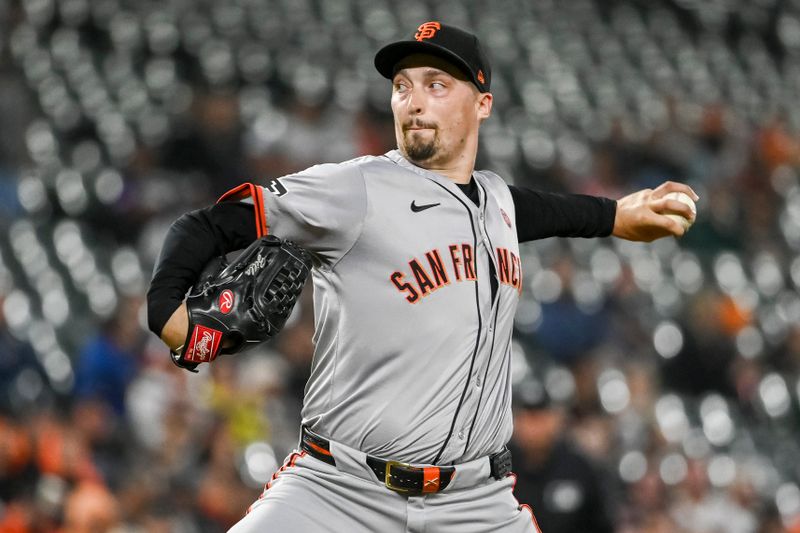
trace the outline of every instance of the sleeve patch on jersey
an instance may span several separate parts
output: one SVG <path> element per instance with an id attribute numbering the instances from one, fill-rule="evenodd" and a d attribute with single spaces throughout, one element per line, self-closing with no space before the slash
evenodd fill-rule
<path id="1" fill-rule="evenodd" d="M 500 209 L 500 210 L 502 217 L 508 228 L 512 228 L 512 223 L 510 218 L 506 211 L 501 208 Z"/>
<path id="2" fill-rule="evenodd" d="M 266 183 L 265 189 L 277 197 L 280 197 L 288 193 L 288 191 L 282 183 L 281 184 L 280 178 L 275 178 Z"/>

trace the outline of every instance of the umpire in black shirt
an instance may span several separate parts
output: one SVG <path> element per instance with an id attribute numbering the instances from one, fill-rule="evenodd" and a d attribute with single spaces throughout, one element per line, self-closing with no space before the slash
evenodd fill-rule
<path id="1" fill-rule="evenodd" d="M 593 466 L 587 456 L 570 443 L 564 432 L 566 412 L 563 407 L 552 402 L 541 382 L 528 379 L 514 389 L 514 423 L 515 431 L 512 446 L 514 461 L 514 470 L 518 475 L 514 493 L 520 502 L 531 506 L 543 533 L 612 533 L 614 529 L 606 500 L 610 479 L 604 479 Z"/>

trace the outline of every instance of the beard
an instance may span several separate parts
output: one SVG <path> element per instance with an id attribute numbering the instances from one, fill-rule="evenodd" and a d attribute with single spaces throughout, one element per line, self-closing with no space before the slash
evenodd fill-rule
<path id="1" fill-rule="evenodd" d="M 403 126 L 404 145 L 406 156 L 413 161 L 426 161 L 435 157 L 439 151 L 438 132 L 435 125 L 431 124 L 413 124 L 413 127 L 421 127 L 432 128 L 434 133 L 432 138 L 425 138 L 422 133 L 414 130 L 406 129 L 412 127 L 411 123 Z"/>

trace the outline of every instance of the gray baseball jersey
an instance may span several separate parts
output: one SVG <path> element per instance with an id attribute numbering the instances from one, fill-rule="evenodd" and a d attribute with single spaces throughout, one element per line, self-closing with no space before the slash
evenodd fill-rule
<path id="1" fill-rule="evenodd" d="M 381 156 L 368 156 L 342 163 L 318 165 L 296 174 L 274 179 L 264 188 L 263 201 L 269 233 L 297 242 L 315 254 L 318 263 L 313 272 L 315 320 L 315 354 L 304 400 L 303 423 L 317 433 L 371 455 L 412 463 L 445 464 L 461 463 L 499 451 L 512 434 L 510 348 L 513 320 L 522 284 L 513 200 L 506 183 L 493 172 L 479 171 L 472 173 L 479 189 L 480 207 L 474 205 L 450 179 L 411 164 L 396 150 Z M 498 288 L 492 299 L 489 263 L 497 274 Z"/>

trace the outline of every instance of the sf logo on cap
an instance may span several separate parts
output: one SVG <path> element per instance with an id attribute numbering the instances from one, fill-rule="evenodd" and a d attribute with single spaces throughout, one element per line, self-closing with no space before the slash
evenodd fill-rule
<path id="1" fill-rule="evenodd" d="M 437 31 L 441 29 L 440 23 L 434 21 L 432 22 L 427 22 L 422 24 L 418 27 L 418 31 L 415 35 L 415 39 L 418 41 L 422 41 L 424 39 L 428 39 L 433 37 Z"/>

